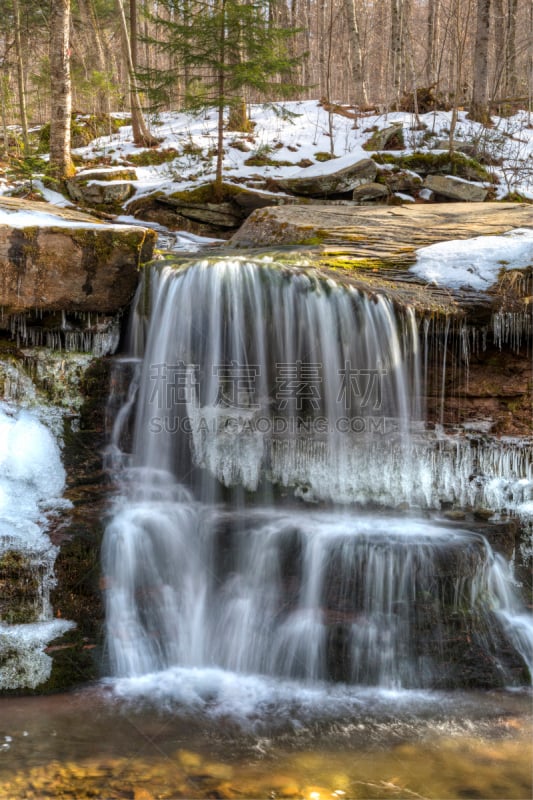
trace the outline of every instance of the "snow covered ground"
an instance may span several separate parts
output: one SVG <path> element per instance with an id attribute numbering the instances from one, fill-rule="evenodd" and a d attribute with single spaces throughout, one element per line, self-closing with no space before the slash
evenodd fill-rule
<path id="1" fill-rule="evenodd" d="M 502 269 L 524 269 L 533 265 L 533 229 L 519 228 L 499 236 L 480 236 L 465 240 L 453 240 L 437 243 L 417 250 L 417 262 L 410 270 L 426 281 L 450 288 L 458 288 L 467 287 L 482 291 L 487 289 L 496 282 Z"/>
<path id="2" fill-rule="evenodd" d="M 439 154 L 449 135 L 452 112 L 439 111 L 420 115 L 420 126 L 414 114 L 402 112 L 362 116 L 357 120 L 337 114 L 332 114 L 331 127 L 328 113 L 316 100 L 253 105 L 249 111 L 254 130 L 249 133 L 225 131 L 223 172 L 225 184 L 245 185 L 274 193 L 276 180 L 297 176 L 310 177 L 338 170 L 375 152 L 363 148 L 375 132 L 394 125 L 402 125 L 405 149 L 389 151 L 395 156 L 423 153 Z M 112 135 L 98 138 L 85 147 L 73 151 L 91 170 L 134 166 L 138 178 L 131 182 L 136 192 L 125 204 L 125 214 L 116 221 L 138 224 L 142 221 L 128 215 L 128 205 L 139 198 L 156 192 L 171 193 L 196 187 L 214 180 L 217 137 L 217 112 L 212 108 L 201 113 L 162 113 L 150 119 L 150 128 L 161 143 L 156 150 L 144 150 L 133 145 L 131 126 L 125 125 Z M 533 116 L 524 110 L 508 118 L 493 117 L 494 127 L 488 128 L 467 119 L 466 112 L 460 111 L 453 141 L 474 146 L 495 181 L 494 189 L 496 200 L 512 194 L 533 200 Z M 520 263 L 524 262 L 523 245 L 532 243 L 523 235 L 519 242 L 506 237 L 500 244 L 492 237 L 488 243 L 478 239 L 469 245 L 449 243 L 444 250 L 435 245 L 419 253 L 418 274 L 428 280 L 446 283 L 451 286 L 468 285 L 474 288 L 486 288 L 487 283 L 504 261 L 513 262 L 516 246 L 521 250 Z M 148 223 L 160 233 L 160 242 L 165 248 L 192 252 L 215 241 L 187 233 L 166 231 L 154 223 Z M 48 202 L 57 206 L 72 205 L 64 196 L 49 189 L 37 178 L 34 184 Z M 0 176 L 0 194 L 9 192 L 13 184 Z M 414 198 L 403 192 L 395 192 L 397 202 L 414 202 Z M 492 253 L 489 270 L 486 260 L 487 253 L 500 245 L 504 250 Z M 431 195 L 427 189 L 419 189 L 419 202 Z M 449 268 L 444 282 L 441 266 L 443 257 Z M 139 158 L 145 162 L 161 160 L 159 164 L 139 166 Z M 460 275 L 456 261 L 465 258 Z M 391 165 L 383 164 L 379 170 L 390 171 Z M 452 276 L 450 257 L 456 258 Z M 479 269 L 479 259 L 486 265 Z"/>
<path id="3" fill-rule="evenodd" d="M 449 136 L 451 112 L 438 111 L 419 116 L 424 129 L 416 130 L 416 119 L 412 113 L 396 112 L 387 114 L 362 116 L 354 126 L 354 120 L 337 114 L 332 116 L 333 136 L 329 136 L 329 114 L 315 101 L 296 101 L 277 104 L 256 105 L 251 108 L 251 121 L 256 125 L 249 135 L 227 131 L 224 135 L 224 180 L 229 183 L 264 183 L 265 179 L 293 178 L 299 171 L 306 175 L 325 173 L 343 166 L 342 158 L 350 155 L 349 161 L 369 157 L 373 152 L 361 149 L 375 131 L 400 123 L 403 127 L 405 149 L 393 155 L 435 151 L 435 145 Z M 137 167 L 136 198 L 157 190 L 172 192 L 189 188 L 214 179 L 216 142 L 216 111 L 209 110 L 201 114 L 183 113 L 164 113 L 151 120 L 151 130 L 161 141 L 159 150 L 177 150 L 176 156 L 161 165 Z M 494 162 L 487 170 L 497 178 L 496 199 L 502 198 L 513 191 L 533 201 L 533 118 L 524 110 L 509 118 L 494 118 L 494 127 L 486 128 L 466 118 L 466 112 L 461 111 L 453 140 L 474 145 Z M 99 138 L 86 147 L 77 149 L 75 153 L 92 165 L 102 159 L 113 164 L 127 164 L 130 157 L 143 151 L 133 145 L 130 126 L 124 126 L 116 134 Z M 247 166 L 246 161 L 253 156 L 266 158 L 268 164 Z M 334 162 L 320 160 L 332 150 L 336 158 Z M 306 168 L 301 162 L 310 162 Z"/>

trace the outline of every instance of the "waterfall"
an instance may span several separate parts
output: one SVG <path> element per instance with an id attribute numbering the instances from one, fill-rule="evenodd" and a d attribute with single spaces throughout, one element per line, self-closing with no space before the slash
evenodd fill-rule
<path id="1" fill-rule="evenodd" d="M 295 488 L 297 494 L 312 499 L 358 499 L 368 486 L 365 474 L 371 468 L 375 496 L 392 503 L 391 487 L 395 483 L 386 472 L 392 438 L 397 466 L 406 470 L 409 458 L 409 425 L 423 416 L 420 405 L 418 332 L 412 309 L 395 309 L 391 301 L 381 296 L 370 299 L 366 295 L 267 263 L 230 260 L 216 263 L 201 262 L 179 272 L 171 268 L 150 274 L 151 285 L 140 290 L 135 313 L 139 316 L 150 295 L 150 320 L 136 417 L 134 463 L 176 473 L 190 470 L 191 450 L 193 465 L 207 470 L 226 487 L 239 486 L 255 492 L 263 479 Z M 349 463 L 353 440 L 378 443 L 370 463 Z"/>
<path id="2" fill-rule="evenodd" d="M 393 516 L 400 504 L 434 509 L 443 500 L 492 498 L 498 507 L 529 502 L 533 483 L 527 449 L 519 457 L 506 442 L 487 452 L 475 437 L 455 440 L 424 429 L 423 385 L 427 367 L 427 325 L 420 326 L 413 309 L 398 307 L 380 294 L 374 297 L 265 260 L 230 259 L 151 270 L 139 290 L 131 319 L 129 371 L 133 375 L 114 423 L 110 460 L 121 489 L 103 543 L 109 658 L 114 676 L 140 677 L 170 669 L 214 669 L 300 681 L 333 681 L 391 688 L 518 685 L 526 681 L 533 665 L 533 625 L 521 606 L 511 568 L 479 534 L 421 519 Z M 471 480 L 481 466 L 487 471 L 482 480 Z M 520 498 L 509 486 L 522 486 Z"/>

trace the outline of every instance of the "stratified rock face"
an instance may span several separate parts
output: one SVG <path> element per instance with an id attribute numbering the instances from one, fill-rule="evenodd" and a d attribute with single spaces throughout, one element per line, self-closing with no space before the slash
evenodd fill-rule
<path id="1" fill-rule="evenodd" d="M 94 218 L 66 209 L 58 209 L 42 204 L 2 198 L 0 205 L 0 303 L 5 313 L 10 314 L 35 309 L 71 311 L 113 312 L 123 307 L 130 301 L 137 283 L 139 265 L 152 257 L 156 236 L 153 231 L 135 226 L 103 224 Z"/>
<path id="2" fill-rule="evenodd" d="M 333 172 L 328 172 L 324 170 L 323 174 L 306 174 L 306 170 L 302 170 L 301 175 L 277 181 L 280 187 L 296 194 L 314 197 L 325 197 L 329 195 L 343 193 L 351 191 L 361 184 L 373 182 L 377 173 L 376 163 L 370 159 L 363 159 Z"/>

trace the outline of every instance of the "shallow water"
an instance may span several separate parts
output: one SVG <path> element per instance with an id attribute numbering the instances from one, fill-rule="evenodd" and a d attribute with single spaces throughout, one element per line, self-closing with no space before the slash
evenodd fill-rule
<path id="1" fill-rule="evenodd" d="M 155 798 L 334 798 L 479 798 L 490 800 L 530 799 L 532 792 L 531 694 L 524 692 L 399 693 L 323 688 L 320 717 L 293 706 L 291 715 L 279 696 L 263 707 L 260 725 L 251 717 L 230 717 L 215 696 L 203 710 L 187 708 L 178 700 L 158 709 L 130 693 L 126 699 L 125 687 L 107 683 L 72 694 L 44 697 L 3 699 L 0 703 L 0 798 L 134 798 L 140 800 Z M 328 707 L 337 713 L 322 713 Z"/>

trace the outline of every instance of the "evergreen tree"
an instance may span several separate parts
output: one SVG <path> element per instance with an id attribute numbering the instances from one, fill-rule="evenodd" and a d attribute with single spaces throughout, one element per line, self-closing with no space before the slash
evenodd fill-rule
<path id="1" fill-rule="evenodd" d="M 221 195 L 222 185 L 224 110 L 229 107 L 231 119 L 240 118 L 242 127 L 246 124 L 243 113 L 245 90 L 252 89 L 267 95 L 286 96 L 296 88 L 286 81 L 286 76 L 298 62 L 299 58 L 289 56 L 287 41 L 295 32 L 274 25 L 270 16 L 268 0 L 195 0 L 185 3 L 176 3 L 171 0 L 162 0 L 168 12 L 165 18 L 158 14 L 158 23 L 165 31 L 165 39 L 156 42 L 161 49 L 171 54 L 175 62 L 175 69 L 150 74 L 150 83 L 146 90 L 154 96 L 161 93 L 185 77 L 184 98 L 186 107 L 199 109 L 214 105 L 218 112 L 218 131 L 215 193 Z"/>

